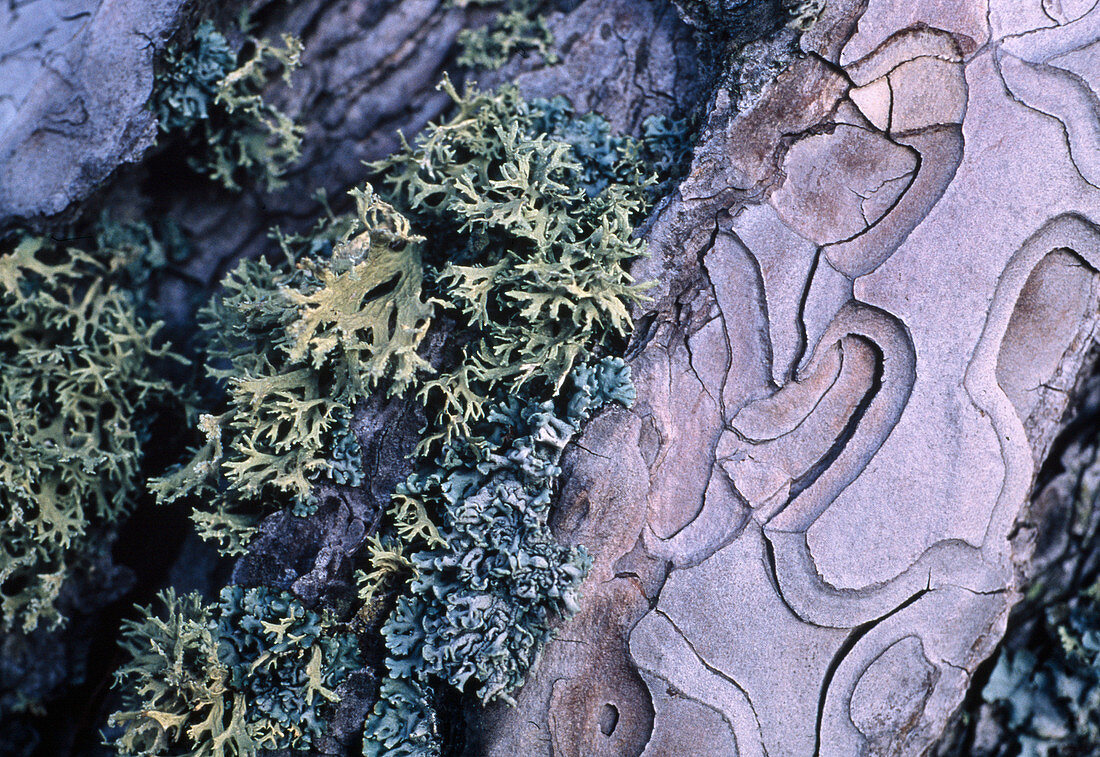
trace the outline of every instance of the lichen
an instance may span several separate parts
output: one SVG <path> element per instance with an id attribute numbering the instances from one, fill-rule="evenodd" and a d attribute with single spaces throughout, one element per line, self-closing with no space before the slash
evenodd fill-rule
<path id="1" fill-rule="evenodd" d="M 380 698 L 366 724 L 365 755 L 440 754 L 441 741 L 430 693 L 440 681 L 485 703 L 500 699 L 511 702 L 511 694 L 524 680 L 550 633 L 552 619 L 570 617 L 578 608 L 578 589 L 590 563 L 584 548 L 560 546 L 551 534 L 547 521 L 562 451 L 583 423 L 607 402 L 633 403 L 629 369 L 618 359 L 607 358 L 592 366 L 580 366 L 571 375 L 572 390 L 563 406 L 514 398 L 493 407 L 480 430 L 484 441 L 476 446 L 465 442 L 448 444 L 434 464 L 426 464 L 398 489 L 399 497 L 418 501 L 422 512 L 440 513 L 440 525 L 434 539 L 423 538 L 420 549 L 407 555 L 388 552 L 389 562 L 374 561 L 374 572 L 365 578 L 372 591 L 387 577 L 386 568 L 406 575 L 410 584 L 381 630 L 389 653 Z"/>
<path id="2" fill-rule="evenodd" d="M 207 374 L 225 390 L 224 403 L 199 418 L 205 442 L 182 467 L 153 484 L 162 503 L 191 496 L 200 532 L 231 554 L 243 554 L 261 516 L 280 508 L 308 518 L 318 482 L 355 487 L 364 479 L 352 418 L 356 405 L 373 393 L 418 398 L 427 415 L 413 475 L 398 487 L 376 533 L 369 534 L 359 575 L 364 606 L 359 618 L 382 624 L 387 676 L 367 728 L 366 753 L 430 753 L 442 743 L 437 698 L 448 687 L 483 702 L 507 698 L 520 685 L 550 633 L 552 622 L 576 610 L 577 591 L 589 564 L 584 549 L 557 544 L 547 525 L 559 458 L 567 442 L 595 410 L 612 400 L 627 404 L 633 399 L 626 365 L 608 355 L 622 347 L 631 327 L 630 306 L 644 296 L 625 268 L 645 250 L 633 231 L 655 198 L 657 158 L 683 130 L 679 123 L 650 121 L 643 139 L 614 134 L 602 117 L 577 115 L 565 99 L 526 102 L 514 87 L 459 95 L 447 80 L 441 86 L 454 100 L 455 114 L 371 168 L 381 188 L 356 190 L 354 216 L 329 215 L 311 235 L 278 237 L 285 259 L 243 261 L 224 281 L 222 294 L 200 313 L 207 340 Z M 434 323 L 437 335 L 428 351 L 425 336 Z"/>
<path id="3" fill-rule="evenodd" d="M 263 98 L 265 89 L 279 73 L 286 84 L 300 64 L 301 42 L 289 35 L 283 35 L 280 45 L 250 36 L 237 52 L 209 20 L 200 24 L 188 45 L 168 48 L 156 73 L 150 106 L 157 115 L 161 133 L 182 135 L 196 155 L 189 160 L 193 168 L 232 190 L 239 190 L 245 177 L 262 183 L 269 192 L 284 185 L 281 177 L 299 158 L 303 129 L 290 116 Z"/>
<path id="4" fill-rule="evenodd" d="M 139 608 L 141 619 L 124 621 L 122 646 L 129 659 L 115 676 L 122 691 L 123 709 L 111 715 L 109 726 L 121 730 L 113 741 L 122 754 L 152 755 L 170 753 L 184 757 L 248 757 L 266 750 L 309 750 L 326 731 L 342 678 L 360 665 L 355 637 L 285 593 L 263 588 L 225 587 L 216 606 L 205 605 L 196 593 L 179 598 L 170 590 L 160 596 L 165 611 L 158 616 L 149 608 Z"/>
<path id="5" fill-rule="evenodd" d="M 577 610 L 577 592 L 589 565 L 584 549 L 558 544 L 547 524 L 562 449 L 592 413 L 612 399 L 627 405 L 634 399 L 627 369 L 620 359 L 603 356 L 621 347 L 631 327 L 630 306 L 644 296 L 625 268 L 645 250 L 632 232 L 656 195 L 657 178 L 651 159 L 681 127 L 651 120 L 650 141 L 614 134 L 605 120 L 595 115 L 577 116 L 565 99 L 525 101 L 514 87 L 459 96 L 446 80 L 441 87 L 455 100 L 456 114 L 444 123 L 430 126 L 400 152 L 375 166 L 389 192 L 387 197 L 423 233 L 431 296 L 460 333 L 456 360 L 442 359 L 417 396 L 428 403 L 429 422 L 417 451 L 418 471 L 397 489 L 380 533 L 367 545 L 366 567 L 359 575 L 367 615 L 375 616 L 392 596 L 382 631 L 388 653 L 380 697 L 366 724 L 365 755 L 434 755 L 445 747 L 438 700 L 446 688 L 484 703 L 506 699 L 521 685 L 551 632 L 552 622 Z"/>
<path id="6" fill-rule="evenodd" d="M 0 255 L 0 426 L 0 512 L 4 529 L 4 548 L 0 553 L 0 629 L 32 630 L 40 623 L 56 625 L 64 621 L 55 604 L 67 575 L 95 548 L 103 530 L 113 527 L 131 511 L 142 488 L 142 460 L 156 413 L 178 391 L 157 369 L 167 361 L 178 360 L 157 337 L 162 324 L 148 320 L 134 281 L 163 261 L 164 249 L 154 242 L 151 230 L 143 224 L 114 224 L 103 222 L 90 251 L 63 246 L 43 237 L 17 235 Z"/>
<path id="7" fill-rule="evenodd" d="M 203 504 L 194 515 L 206 537 L 219 540 L 227 553 L 240 554 L 254 531 L 255 519 L 285 506 L 307 515 L 313 508 L 311 489 L 321 479 L 354 486 L 362 477 L 360 452 L 350 424 L 353 405 L 379 386 L 392 395 L 407 390 L 429 364 L 416 353 L 430 322 L 433 305 L 422 296 L 423 270 L 419 254 L 423 239 L 412 232 L 407 220 L 367 189 L 356 193 L 357 213 L 328 254 L 293 257 L 293 243 L 284 247 L 292 256 L 276 266 L 264 260 L 243 260 L 224 281 L 222 294 L 199 313 L 207 340 L 207 374 L 225 388 L 226 399 L 219 412 L 203 415 L 199 424 L 206 441 L 185 464 L 151 485 L 162 505 L 190 496 Z"/>
<path id="8" fill-rule="evenodd" d="M 826 0 L 673 0 L 683 19 L 713 40 L 732 40 L 739 44 L 754 40 L 772 32 L 785 25 L 803 32 L 811 27 L 824 8 Z"/>
<path id="9" fill-rule="evenodd" d="M 121 645 L 129 660 L 116 674 L 117 684 L 123 688 L 123 709 L 110 717 L 109 726 L 123 729 L 114 743 L 122 754 L 161 754 L 181 742 L 193 746 L 183 754 L 208 754 L 214 757 L 251 754 L 256 749 L 244 723 L 244 698 L 229 691 L 229 668 L 219 659 L 217 637 L 211 611 L 196 593 L 178 599 L 171 589 L 159 596 L 165 608 L 162 618 L 149 608 L 141 608 L 141 620 L 123 620 Z M 204 742 L 208 745 L 202 752 L 198 749 Z"/>
<path id="10" fill-rule="evenodd" d="M 513 87 L 461 96 L 444 81 L 459 111 L 449 122 L 429 127 L 412 145 L 374 167 L 388 187 L 388 204 L 368 187 L 354 192 L 358 212 L 351 218 L 328 217 L 313 237 L 282 237 L 285 261 L 245 260 L 223 281 L 223 293 L 199 314 L 208 341 L 208 374 L 226 389 L 226 404 L 201 418 L 205 443 L 182 468 L 153 483 L 162 504 L 190 496 L 202 503 L 195 516 L 204 536 L 218 540 L 226 553 L 241 554 L 262 514 L 287 506 L 304 515 L 312 510 L 312 487 L 322 479 L 353 486 L 361 477 L 358 443 L 349 427 L 354 405 L 376 390 L 392 395 L 414 392 L 427 405 L 430 421 L 419 448 L 427 456 L 441 444 L 476 437 L 473 429 L 499 394 L 529 389 L 529 396 L 553 396 L 573 368 L 624 338 L 630 327 L 629 305 L 643 296 L 624 269 L 627 262 L 643 253 L 642 243 L 632 237 L 634 225 L 651 201 L 652 173 L 646 169 L 646 142 L 611 134 L 605 120 L 593 117 L 576 118 L 565 100 L 525 102 Z M 462 357 L 432 367 L 418 351 L 437 310 L 462 326 L 464 343 L 455 349 Z"/>
<path id="11" fill-rule="evenodd" d="M 475 69 L 495 70 L 500 68 L 517 53 L 529 52 L 539 56 L 544 63 L 551 65 L 560 61 L 553 48 L 554 38 L 544 16 L 539 12 L 541 3 L 534 0 L 480 0 L 474 3 L 456 1 L 455 5 L 467 5 L 472 4 L 497 7 L 498 11 L 489 24 L 483 27 L 459 31 L 456 41 L 461 50 L 457 60 L 457 64 Z"/>
<path id="12" fill-rule="evenodd" d="M 989 679 L 981 691 L 982 699 L 999 711 L 1009 738 L 1001 745 L 1006 752 L 1015 745 L 1021 757 L 1053 757 L 1066 754 L 1086 754 L 1100 742 L 1100 584 L 1065 603 L 1049 608 L 1041 622 L 1046 639 L 1034 649 L 1006 650 L 999 654 Z"/>
<path id="13" fill-rule="evenodd" d="M 596 119 L 575 120 L 559 101 L 526 103 L 515 87 L 507 86 L 489 94 L 471 88 L 461 97 L 446 80 L 441 86 L 454 100 L 458 112 L 445 123 L 428 126 L 411 145 L 372 167 L 380 173 L 390 199 L 426 237 L 427 254 L 441 263 L 431 276 L 434 297 L 466 327 L 473 338 L 462 347 L 462 359 L 425 383 L 419 394 L 436 412 L 436 424 L 419 449 L 473 436 L 472 425 L 485 417 L 487 406 L 498 393 L 515 394 L 527 386 L 534 395 L 555 394 L 573 368 L 625 337 L 632 326 L 628 308 L 644 296 L 625 269 L 628 262 L 644 253 L 644 243 L 633 237 L 634 225 L 649 206 L 654 175 L 645 165 L 638 139 L 611 137 Z"/>
<path id="14" fill-rule="evenodd" d="M 186 242 L 148 224 L 101 224 L 92 251 L 23 235 L 0 255 L 0 509 L 7 531 L 0 559 L 0 601 L 5 629 L 61 622 L 55 602 L 68 576 L 133 507 L 147 486 L 162 505 L 188 500 L 196 530 L 228 556 L 247 555 L 265 516 L 281 510 L 306 519 L 317 511 L 317 486 L 343 494 L 367 483 L 355 414 L 363 399 L 382 394 L 424 404 L 426 421 L 410 475 L 367 531 L 359 562 L 362 603 L 355 628 L 381 628 L 381 637 L 363 640 L 386 658 L 363 746 L 367 753 L 418 754 L 441 750 L 448 717 L 440 701 L 507 702 L 527 675 L 557 621 L 575 612 L 589 559 L 583 547 L 559 544 L 547 526 L 564 448 L 592 415 L 609 402 L 632 403 L 629 371 L 618 357 L 631 330 L 631 310 L 645 295 L 626 269 L 645 249 L 635 231 L 686 148 L 683 122 L 651 117 L 639 137 L 616 134 L 598 114 L 581 115 L 564 99 L 525 101 L 515 87 L 460 93 L 444 80 L 453 114 L 369 169 L 376 185 L 353 191 L 354 213 L 328 216 L 306 235 L 279 235 L 267 257 L 238 262 L 198 317 L 207 378 L 202 413 L 158 369 L 173 360 L 141 292 Z M 142 608 L 121 627 L 125 662 L 116 674 L 121 708 L 110 717 L 107 738 L 121 753 L 214 757 L 323 749 L 344 677 L 363 666 L 350 628 L 282 590 L 229 586 L 214 603 L 165 591 L 159 609 Z M 299 65 L 301 46 L 288 36 L 279 45 L 241 33 L 222 34 L 208 21 L 160 61 L 151 100 L 165 142 L 176 139 L 194 168 L 233 191 L 255 181 L 271 191 L 298 157 L 302 128 L 264 96 Z M 465 65 L 491 68 L 524 51 L 553 62 L 552 36 L 534 1 L 505 0 L 488 28 L 461 35 Z M 147 482 L 143 462 L 160 404 L 182 394 L 174 418 L 194 425 L 199 444 L 170 472 Z"/>

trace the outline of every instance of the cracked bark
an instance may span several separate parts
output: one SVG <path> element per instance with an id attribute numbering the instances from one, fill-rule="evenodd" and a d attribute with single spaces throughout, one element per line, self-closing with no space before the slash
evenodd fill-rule
<path id="1" fill-rule="evenodd" d="M 605 556 L 629 547 L 634 561 L 648 557 L 666 574 L 657 597 L 633 596 L 617 609 L 630 633 L 625 659 L 642 671 L 651 698 L 638 704 L 637 722 L 651 721 L 648 745 L 667 745 L 669 731 L 723 728 L 701 710 L 677 711 L 660 688 L 715 672 L 742 689 L 760 728 L 733 729 L 737 752 L 775 755 L 919 754 L 928 749 L 958 706 L 976 667 L 993 649 L 1019 590 L 1029 548 L 1009 541 L 1015 520 L 1027 512 L 1027 492 L 1084 372 L 1096 322 L 1094 243 L 1100 200 L 1079 175 L 1071 131 L 1047 132 L 1026 147 L 1062 185 L 1062 199 L 1025 197 L 993 159 L 1006 117 L 1033 120 L 998 92 L 998 30 L 988 30 L 989 45 L 964 32 L 968 9 L 944 12 L 922 3 L 896 27 L 868 23 L 821 57 L 796 60 L 747 112 L 733 113 L 719 92 L 713 99 L 690 174 L 647 231 L 653 257 L 638 266 L 638 277 L 660 279 L 654 303 L 640 316 L 646 335 L 632 353 L 640 400 L 633 417 L 657 424 L 639 466 L 627 462 L 640 443 L 598 423 L 567 459 L 568 481 L 600 482 L 605 508 L 587 485 L 583 517 L 570 482 L 561 495 L 561 537 L 585 543 L 597 556 L 584 610 L 562 632 L 592 642 L 606 632 Z M 796 519 L 765 515 L 741 495 L 753 473 L 745 468 L 724 503 L 716 492 L 715 453 L 750 461 L 757 443 L 735 432 L 723 448 L 724 420 L 804 380 L 813 361 L 834 343 L 856 333 L 873 349 L 867 395 L 840 418 L 837 441 L 818 459 L 804 459 L 779 513 L 830 476 L 840 476 Z M 770 319 L 786 297 L 774 283 L 794 270 L 778 188 L 805 193 L 789 161 L 792 146 L 841 124 L 858 126 L 915 152 L 914 178 L 874 222 L 855 207 L 863 232 L 807 246 L 804 280 L 793 288 L 790 371 L 770 376 L 776 325 Z M 491 754 L 527 753 L 526 729 L 587 735 L 602 700 L 622 714 L 628 688 L 614 645 L 579 657 L 550 645 L 514 711 L 501 708 L 487 716 Z M 856 85 L 846 73 L 831 87 L 798 88 L 841 65 L 866 70 L 888 54 L 902 57 L 862 87 L 882 77 L 889 95 L 881 131 L 848 94 Z M 1078 284 L 1069 306 L 1042 295 L 1034 271 L 1063 242 L 1084 264 L 1058 272 Z M 716 306 L 728 349 L 706 354 L 692 340 L 713 317 L 698 323 L 704 300 Z M 942 92 L 905 74 L 915 61 L 933 58 L 959 83 Z M 1042 368 L 1000 355 L 1038 354 L 1028 323 L 1042 322 L 1057 355 Z M 809 308 L 823 273 L 850 282 L 839 306 Z M 888 684 L 904 671 L 928 669 L 917 697 L 891 698 Z M 599 522 L 639 478 L 647 483 L 647 495 L 611 522 Z M 1043 403 L 1012 402 L 1005 394 L 1017 383 L 1054 386 Z M 989 223 L 956 224 L 979 207 L 1006 224 L 978 253 L 971 244 L 990 235 Z M 918 49 L 928 26 L 956 46 L 957 56 Z M 784 702 L 769 692 L 781 667 L 800 671 Z M 712 258 L 741 281 L 726 294 L 716 291 Z M 714 242 L 722 231 L 733 235 L 746 257 L 732 261 Z M 592 754 L 637 754 L 599 736 L 585 745 Z M 828 194 L 865 175 L 851 168 L 819 188 Z M 769 626 L 797 629 L 781 643 L 751 636 Z M 547 699 L 548 687 L 588 691 L 581 700 Z M 812 165 L 848 159 L 835 140 Z M 847 325 L 843 298 L 854 302 L 866 326 Z M 888 493 L 924 503 L 904 512 L 882 498 Z M 807 697 L 817 702 L 807 731 L 799 713 Z M 723 712 L 713 691 L 697 698 L 698 704 Z M 717 381 L 699 369 L 707 363 L 726 366 Z M 683 639 L 697 662 L 670 652 Z M 759 334 L 755 349 L 737 338 L 747 330 Z M 748 570 L 756 583 L 728 587 Z M 872 184 L 898 187 L 895 173 Z M 659 525 L 688 512 L 677 528 Z M 819 397 L 806 417 L 825 412 Z M 962 255 L 972 275 L 958 278 Z M 961 91 L 965 110 L 948 100 Z M 1007 207 L 1028 209 L 1008 220 Z M 699 414 L 700 400 L 718 412 Z M 849 46 L 866 52 L 845 60 Z M 775 610 L 760 607 L 770 593 Z M 1054 323 L 1072 324 L 1055 336 Z"/>

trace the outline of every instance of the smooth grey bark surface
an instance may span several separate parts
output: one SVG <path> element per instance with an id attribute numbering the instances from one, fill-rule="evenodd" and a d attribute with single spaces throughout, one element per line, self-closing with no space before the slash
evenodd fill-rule
<path id="1" fill-rule="evenodd" d="M 145 107 L 152 91 L 154 61 L 180 22 L 188 0 L 31 0 L 0 6 L 0 226 L 15 218 L 56 214 L 89 195 L 120 163 L 136 161 L 157 138 L 156 117 Z"/>

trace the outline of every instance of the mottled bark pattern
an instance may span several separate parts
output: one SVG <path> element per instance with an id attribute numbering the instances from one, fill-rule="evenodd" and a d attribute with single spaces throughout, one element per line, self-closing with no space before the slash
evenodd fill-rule
<path id="1" fill-rule="evenodd" d="M 1014 536 L 1036 475 L 1081 376 L 1100 306 L 1100 178 L 1097 174 L 1100 11 L 1087 2 L 871 2 L 834 2 L 802 44 L 804 52 L 745 112 L 733 113 L 726 92 L 716 92 L 690 174 L 648 231 L 651 255 L 634 273 L 659 282 L 651 307 L 641 312 L 632 362 L 639 398 L 634 409 L 606 414 L 593 423 L 570 457 L 556 525 L 562 538 L 587 545 L 596 555 L 581 614 L 560 629 L 514 709 L 500 708 L 489 718 L 491 754 L 919 755 L 933 743 L 965 694 L 972 673 L 1000 639 L 1032 541 Z"/>

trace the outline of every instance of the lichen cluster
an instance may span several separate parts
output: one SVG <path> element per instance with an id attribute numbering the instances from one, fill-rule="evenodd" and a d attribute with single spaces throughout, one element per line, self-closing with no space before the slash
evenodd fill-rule
<path id="1" fill-rule="evenodd" d="M 799 31 L 806 31 L 815 23 L 825 6 L 825 0 L 673 0 L 684 20 L 712 39 L 731 39 L 741 44 L 769 33 L 784 25 Z"/>
<path id="2" fill-rule="evenodd" d="M 998 710 L 1007 733 L 1011 735 L 996 752 L 998 756 L 1017 746 L 1020 757 L 1054 757 L 1071 754 L 1088 754 L 1100 740 L 1100 584 L 1096 584 L 1070 601 L 1048 608 L 1041 621 L 1044 638 L 1036 647 L 1005 651 L 1000 654 L 988 681 L 981 691 L 983 700 Z"/>
<path id="3" fill-rule="evenodd" d="M 532 53 L 540 57 L 543 62 L 551 65 L 558 62 L 558 57 L 553 48 L 554 38 L 545 18 L 540 12 L 541 1 L 535 0 L 453 0 L 454 5 L 462 7 L 472 5 L 496 8 L 497 12 L 489 23 L 483 27 L 462 29 L 456 39 L 460 52 L 456 63 L 473 69 L 494 70 L 499 69 L 513 56 L 519 53 Z"/>
<path id="4" fill-rule="evenodd" d="M 237 52 L 209 20 L 200 24 L 189 43 L 168 48 L 159 66 L 150 105 L 158 117 L 159 129 L 165 134 L 181 134 L 196 154 L 189 160 L 193 168 L 232 190 L 240 190 L 243 182 L 261 181 L 268 191 L 284 186 L 281 176 L 298 160 L 303 129 L 290 116 L 264 98 L 264 89 L 278 74 L 289 84 L 292 72 L 300 66 L 301 42 L 289 35 L 283 35 L 281 46 L 264 39 L 249 37 Z"/>
<path id="5" fill-rule="evenodd" d="M 505 699 L 521 685 L 550 633 L 552 620 L 575 612 L 578 589 L 589 565 L 585 551 L 557 544 L 547 524 L 562 449 L 593 411 L 612 400 L 628 405 L 634 397 L 628 370 L 618 359 L 601 357 L 629 332 L 629 306 L 643 296 L 624 266 L 644 251 L 632 231 L 651 201 L 655 177 L 647 157 L 657 147 L 639 139 L 613 134 L 605 120 L 593 115 L 577 117 L 564 99 L 525 102 L 513 87 L 461 97 L 445 82 L 458 110 L 449 122 L 428 127 L 411 146 L 377 165 L 392 200 L 425 235 L 427 259 L 441 261 L 430 278 L 440 310 L 459 324 L 461 359 L 440 365 L 421 390 L 432 420 L 419 447 L 419 470 L 399 487 L 381 531 L 370 544 L 362 591 L 371 611 L 386 604 L 381 598 L 405 584 L 381 629 L 389 653 L 378 702 L 367 722 L 364 752 L 369 755 L 436 755 L 444 748 L 437 702 L 442 686 L 484 702 Z"/>
<path id="6" fill-rule="evenodd" d="M 578 367 L 571 376 L 571 390 L 562 406 L 514 398 L 494 406 L 485 419 L 479 445 L 464 441 L 448 444 L 434 464 L 424 466 L 397 490 L 396 508 L 440 515 L 438 527 L 431 520 L 418 524 L 420 549 L 396 555 L 391 545 L 375 544 L 372 572 L 363 576 L 367 597 L 373 597 L 378 584 L 397 574 L 409 577 L 409 591 L 399 598 L 382 631 L 389 654 L 379 700 L 367 722 L 364 754 L 441 754 L 440 738 L 431 690 L 439 681 L 472 694 L 483 704 L 500 698 L 511 702 L 510 693 L 521 685 L 550 633 L 552 619 L 576 612 L 579 586 L 590 564 L 586 551 L 557 544 L 547 522 L 562 450 L 591 414 L 610 401 L 630 406 L 634 397 L 628 369 L 619 359 L 606 358 L 595 365 Z"/>
<path id="7" fill-rule="evenodd" d="M 283 261 L 243 261 L 224 281 L 222 294 L 200 313 L 208 344 L 208 374 L 225 388 L 225 403 L 199 420 L 206 442 L 183 467 L 153 483 L 161 502 L 187 497 L 199 502 L 193 520 L 229 554 L 244 554 L 258 518 L 278 507 L 309 515 L 312 489 L 322 479 L 353 486 L 363 477 L 351 420 L 356 404 L 375 391 L 419 400 L 428 418 L 418 450 L 418 472 L 401 486 L 367 549 L 364 595 L 373 612 L 392 605 L 382 631 L 389 654 L 380 702 L 368 725 L 368 752 L 414 748 L 420 738 L 430 754 L 440 743 L 433 688 L 445 684 L 487 703 L 519 687 L 548 635 L 552 619 L 570 614 L 588 562 L 582 550 L 557 545 L 546 524 L 561 449 L 593 410 L 611 400 L 630 402 L 629 373 L 620 362 L 603 357 L 623 342 L 630 328 L 630 306 L 643 295 L 624 267 L 644 250 L 632 231 L 652 200 L 655 177 L 647 157 L 665 148 L 671 129 L 657 123 L 651 141 L 616 135 L 599 116 L 576 116 L 565 100 L 526 102 L 514 87 L 459 95 L 446 80 L 442 86 L 456 102 L 452 119 L 429 127 L 395 156 L 372 166 L 381 188 L 355 191 L 356 214 L 327 218 L 311 236 L 282 237 Z M 433 325 L 442 330 L 439 349 L 425 353 L 425 335 Z"/>
<path id="8" fill-rule="evenodd" d="M 169 253 L 145 224 L 102 224 L 91 252 L 22 235 L 0 257 L 0 509 L 7 531 L 0 559 L 0 595 L 4 629 L 60 622 L 54 603 L 66 576 L 147 490 L 162 505 L 187 506 L 198 533 L 227 556 L 247 555 L 265 517 L 309 518 L 317 512 L 317 488 L 353 490 L 367 483 L 355 414 L 375 394 L 417 405 L 425 420 L 409 475 L 370 525 L 358 559 L 360 586 L 354 632 L 324 612 L 277 588 L 228 586 L 216 603 L 162 591 L 160 608 L 142 607 L 121 628 L 126 661 L 115 675 L 122 707 L 110 717 L 106 738 L 123 754 L 223 757 L 321 749 L 346 675 L 362 667 L 358 644 L 378 653 L 378 698 L 365 723 L 365 754 L 439 755 L 445 747 L 443 698 L 474 704 L 505 700 L 522 684 L 557 621 L 575 611 L 589 559 L 583 547 L 558 544 L 548 525 L 563 450 L 593 413 L 609 403 L 633 402 L 629 370 L 619 358 L 643 291 L 626 269 L 645 249 L 634 233 L 684 149 L 686 123 L 651 117 L 639 137 L 616 134 L 598 114 L 578 115 L 564 98 L 526 101 L 515 87 L 460 93 L 445 79 L 440 86 L 454 101 L 449 119 L 428 126 L 393 156 L 368 166 L 372 183 L 350 193 L 355 209 L 323 217 L 309 234 L 279 235 L 266 257 L 239 261 L 197 317 L 204 383 L 201 402 L 164 379 L 161 365 L 178 359 L 162 344 L 141 293 Z M 262 97 L 267 84 L 297 67 L 300 47 L 288 37 L 281 48 L 251 37 L 240 46 L 204 22 L 189 43 L 166 52 L 150 104 L 165 134 L 183 135 L 197 168 L 232 190 L 257 181 L 271 190 L 297 156 L 301 129 Z M 531 3 L 508 3 L 484 36 L 464 35 L 468 65 L 491 67 L 521 49 L 551 57 L 549 31 Z M 177 419 L 192 425 L 198 443 L 174 469 L 148 480 L 141 463 L 156 409 L 175 394 Z"/>
<path id="9" fill-rule="evenodd" d="M 287 239 L 281 262 L 243 261 L 223 282 L 223 293 L 199 314 L 208 342 L 208 374 L 226 388 L 226 404 L 199 419 L 205 441 L 188 464 L 153 484 L 161 503 L 190 496 L 206 503 L 193 515 L 204 535 L 217 539 L 227 554 L 243 554 L 258 516 L 288 505 L 301 515 L 312 510 L 311 489 L 320 478 L 354 485 L 361 478 L 351 420 L 354 405 L 376 390 L 392 395 L 415 393 L 431 418 L 418 450 L 428 456 L 442 444 L 478 438 L 474 429 L 498 397 L 526 391 L 530 397 L 553 398 L 572 370 L 624 338 L 630 326 L 629 306 L 643 295 L 624 269 L 643 250 L 632 229 L 651 199 L 652 173 L 646 170 L 647 142 L 611 134 L 606 122 L 594 116 L 576 118 L 563 100 L 526 103 L 513 87 L 461 96 L 444 81 L 458 108 L 452 120 L 429 128 L 400 153 L 374 166 L 388 194 L 386 203 L 369 186 L 354 193 L 358 210 L 352 217 L 328 219 L 312 238 Z M 433 367 L 418 351 L 434 317 L 441 314 L 463 335 Z"/>
<path id="10" fill-rule="evenodd" d="M 121 754 L 152 755 L 171 753 L 180 757 L 246 757 L 267 750 L 309 750 L 326 731 L 339 682 L 347 673 L 361 666 L 355 637 L 285 593 L 263 588 L 225 587 L 217 605 L 206 605 L 196 593 L 179 598 L 170 590 L 161 594 L 163 613 L 145 607 L 142 619 L 124 621 L 122 645 L 131 659 L 115 674 L 123 695 L 123 708 L 111 716 L 109 725 L 120 731 L 114 741 Z"/>
<path id="11" fill-rule="evenodd" d="M 429 324 L 433 305 L 422 296 L 421 238 L 412 233 L 407 221 L 368 189 L 356 193 L 357 215 L 337 223 L 344 230 L 319 254 L 294 255 L 287 244 L 288 258 L 273 266 L 265 260 L 244 260 L 223 280 L 223 292 L 199 313 L 207 341 L 207 373 L 226 390 L 226 401 L 218 412 L 201 415 L 199 426 L 206 441 L 187 464 L 152 484 L 161 504 L 189 496 L 203 503 L 193 515 L 204 535 L 218 540 L 226 554 L 243 554 L 259 516 L 287 506 L 304 516 L 314 508 L 310 488 L 321 478 L 354 485 L 361 477 L 358 443 L 351 431 L 351 413 L 355 403 L 381 384 L 389 394 L 405 391 L 428 364 L 416 353 Z"/>
<path id="12" fill-rule="evenodd" d="M 642 254 L 644 244 L 633 236 L 634 226 L 649 205 L 653 175 L 644 161 L 642 141 L 629 137 L 611 137 L 603 119 L 575 120 L 562 101 L 525 101 L 515 87 L 505 86 L 490 94 L 471 90 L 461 97 L 446 80 L 441 86 L 455 100 L 456 114 L 447 122 L 430 126 L 391 158 L 375 164 L 390 199 L 426 238 L 428 257 L 439 264 L 429 277 L 435 284 L 432 294 L 469 336 L 461 345 L 461 359 L 445 365 L 421 388 L 420 397 L 436 410 L 435 423 L 420 448 L 474 436 L 473 425 L 484 418 L 496 395 L 512 395 L 526 389 L 532 396 L 553 396 L 563 385 L 571 370 L 625 337 L 630 327 L 629 307 L 644 295 L 626 271 L 626 263 Z"/>
<path id="13" fill-rule="evenodd" d="M 56 604 L 63 584 L 73 571 L 79 571 L 95 551 L 103 548 L 105 533 L 130 512 L 143 487 L 142 461 L 157 408 L 169 402 L 177 390 L 160 373 L 157 366 L 175 358 L 157 336 L 161 324 L 148 319 L 138 288 L 151 269 L 163 263 L 164 251 L 145 224 L 114 224 L 102 223 L 90 250 L 59 244 L 47 238 L 19 234 L 5 243 L 0 258 L 0 493 L 3 545 L 0 556 L 0 632 L 16 627 L 25 632 L 64 621 Z"/>

